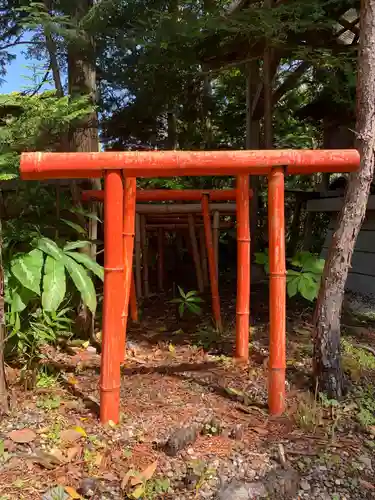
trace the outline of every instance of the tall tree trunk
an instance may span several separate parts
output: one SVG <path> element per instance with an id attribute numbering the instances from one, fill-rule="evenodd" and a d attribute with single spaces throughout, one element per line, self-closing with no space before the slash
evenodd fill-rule
<path id="1" fill-rule="evenodd" d="M 245 149 L 259 149 L 259 137 L 260 127 L 259 120 L 254 120 L 252 111 L 253 109 L 253 102 L 257 87 L 259 86 L 260 78 L 259 66 L 258 61 L 251 61 L 246 66 L 246 134 Z M 260 176 L 250 176 L 250 186 L 254 192 L 250 204 L 250 216 L 251 238 L 251 259 L 258 247 L 259 235 L 260 232 L 258 226 L 259 208 Z"/>
<path id="2" fill-rule="evenodd" d="M 96 104 L 97 98 L 95 52 L 94 41 L 87 33 L 83 40 L 76 40 L 68 45 L 68 79 L 69 93 L 72 97 L 79 96 L 88 96 L 92 104 Z M 70 131 L 69 138 L 69 145 L 70 151 L 85 152 L 97 152 L 99 147 L 98 124 L 98 117 L 96 111 L 94 111 L 75 125 Z M 80 326 L 84 333 L 94 341 L 93 330 L 93 318 L 88 308 L 81 305 L 79 313 Z M 83 18 L 93 6 L 93 0 L 76 0 L 74 7 L 74 12 L 73 16 L 78 26 Z M 96 220 L 92 220 L 89 224 L 89 237 L 95 237 L 97 233 Z M 101 189 L 101 185 L 100 180 L 93 180 L 91 183 L 93 189 Z M 76 186 L 73 193 L 75 203 L 80 205 L 80 199 Z M 85 248 L 84 251 L 94 257 L 92 248 Z"/>
<path id="3" fill-rule="evenodd" d="M 6 338 L 5 310 L 4 291 L 4 274 L 2 258 L 2 215 L 0 212 L 0 414 L 6 414 L 9 410 L 9 405 L 7 385 L 6 374 L 5 369 L 4 354 Z"/>
<path id="4" fill-rule="evenodd" d="M 361 156 L 361 162 L 360 169 L 350 177 L 344 200 L 344 204 L 339 217 L 337 229 L 333 236 L 331 247 L 325 265 L 322 283 L 315 312 L 314 323 L 314 374 L 321 390 L 327 393 L 330 398 L 340 398 L 343 393 L 343 379 L 340 355 L 340 320 L 344 290 L 353 251 L 358 234 L 365 216 L 370 187 L 373 178 L 374 170 L 375 122 L 375 0 L 361 0 L 359 61 L 358 61 L 357 100 L 357 147 Z"/>

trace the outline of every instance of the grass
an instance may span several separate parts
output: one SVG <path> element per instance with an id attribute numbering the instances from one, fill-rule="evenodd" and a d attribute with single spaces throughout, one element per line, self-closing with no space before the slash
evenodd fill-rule
<path id="1" fill-rule="evenodd" d="M 375 369 L 375 356 L 371 353 L 362 348 L 355 345 L 355 341 L 349 337 L 341 338 L 342 360 L 342 366 L 344 371 L 349 374 L 354 381 L 359 381 L 364 374 Z"/>

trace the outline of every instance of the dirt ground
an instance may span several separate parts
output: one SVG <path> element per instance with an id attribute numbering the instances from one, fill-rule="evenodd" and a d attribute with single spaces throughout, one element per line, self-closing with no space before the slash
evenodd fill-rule
<path id="1" fill-rule="evenodd" d="M 267 411 L 268 314 L 267 292 L 260 288 L 252 292 L 251 356 L 249 366 L 238 365 L 232 360 L 235 313 L 235 301 L 229 291 L 223 304 L 225 331 L 220 338 L 210 324 L 209 314 L 186 320 L 179 320 L 173 305 L 161 296 L 151 298 L 144 306 L 141 325 L 131 325 L 128 337 L 128 356 L 122 370 L 121 405 L 121 424 L 102 427 L 97 419 L 100 356 L 86 346 L 69 353 L 62 350 L 46 349 L 46 367 L 33 390 L 26 390 L 20 382 L 18 369 L 8 367 L 12 408 L 10 415 L 0 421 L 0 499 L 48 500 L 89 498 L 109 500 L 132 498 L 177 500 L 213 498 L 232 500 L 248 498 L 305 498 L 328 499 L 375 498 L 375 479 L 373 453 L 375 446 L 375 406 L 370 408 L 375 355 L 356 344 L 375 349 L 375 333 L 370 325 L 355 324 L 344 327 L 344 366 L 350 382 L 348 396 L 343 402 L 330 401 L 315 393 L 311 384 L 311 309 L 304 303 L 291 305 L 287 325 L 287 410 L 281 418 L 271 418 Z"/>

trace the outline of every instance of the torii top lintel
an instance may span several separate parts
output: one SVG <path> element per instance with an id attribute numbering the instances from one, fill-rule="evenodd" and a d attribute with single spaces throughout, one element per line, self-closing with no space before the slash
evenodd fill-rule
<path id="1" fill-rule="evenodd" d="M 273 167 L 286 167 L 286 174 L 309 174 L 317 172 L 348 172 L 357 170 L 360 163 L 360 156 L 356 149 L 340 150 L 274 150 L 205 151 L 174 151 L 104 152 L 53 153 L 47 152 L 22 153 L 21 158 L 20 170 L 22 179 L 27 180 L 57 179 L 64 178 L 95 178 L 102 177 L 105 170 L 123 170 L 125 175 L 129 177 L 165 177 L 178 176 L 233 175 L 247 174 L 252 175 L 268 175 Z"/>

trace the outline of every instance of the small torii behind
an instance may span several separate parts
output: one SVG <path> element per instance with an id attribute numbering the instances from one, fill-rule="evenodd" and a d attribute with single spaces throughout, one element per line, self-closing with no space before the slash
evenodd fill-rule
<path id="1" fill-rule="evenodd" d="M 132 277 L 132 266 L 135 228 L 136 178 L 152 177 L 230 175 L 236 175 L 237 236 L 237 296 L 236 357 L 247 361 L 249 354 L 250 248 L 249 197 L 249 175 L 268 175 L 269 260 L 270 276 L 270 332 L 268 401 L 270 413 L 276 415 L 281 414 L 285 407 L 286 331 L 286 283 L 284 193 L 284 176 L 290 174 L 300 174 L 350 172 L 358 169 L 360 162 L 359 151 L 353 150 L 251 150 L 229 151 L 163 151 L 79 153 L 22 153 L 20 166 L 21 178 L 25 180 L 36 180 L 70 178 L 104 178 L 104 223 L 105 269 L 104 288 L 100 393 L 100 418 L 103 423 L 111 421 L 118 423 L 120 403 L 120 367 L 125 350 L 126 323 Z"/>

